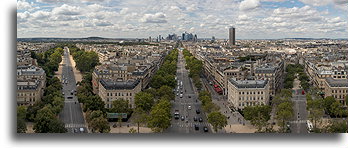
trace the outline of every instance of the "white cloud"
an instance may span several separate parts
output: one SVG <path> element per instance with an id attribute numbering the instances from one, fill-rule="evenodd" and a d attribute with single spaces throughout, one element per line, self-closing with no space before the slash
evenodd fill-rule
<path id="1" fill-rule="evenodd" d="M 21 13 L 17 13 L 17 22 L 22 23 L 22 22 L 26 22 L 30 15 L 31 14 L 27 11 Z"/>
<path id="2" fill-rule="evenodd" d="M 260 0 L 245 0 L 241 2 L 239 6 L 239 9 L 243 11 L 249 11 L 254 9 L 260 7 L 261 3 L 260 5 Z"/>
<path id="3" fill-rule="evenodd" d="M 166 16 L 164 13 L 160 12 L 153 14 L 144 14 L 144 15 L 140 20 L 140 22 L 149 23 L 167 23 Z"/>
<path id="4" fill-rule="evenodd" d="M 298 0 L 305 4 L 316 6 L 322 6 L 327 5 L 333 0 Z"/>
<path id="5" fill-rule="evenodd" d="M 62 5 L 62 6 L 54 8 L 52 11 L 54 14 L 65 15 L 79 15 L 81 12 L 80 8 L 76 6 L 72 6 L 65 4 Z"/>
<path id="6" fill-rule="evenodd" d="M 31 14 L 32 17 L 34 17 L 34 19 L 40 20 L 49 18 L 50 16 L 50 12 L 40 10 L 38 11 L 37 11 Z"/>
<path id="7" fill-rule="evenodd" d="M 20 10 L 27 10 L 32 9 L 32 4 L 29 4 L 31 3 L 24 1 L 26 0 L 20 0 L 18 1 L 17 2 L 17 9 Z"/>
<path id="8" fill-rule="evenodd" d="M 121 15 L 122 13 L 122 15 L 127 13 L 129 9 L 130 8 L 122 8 L 120 12 Z"/>

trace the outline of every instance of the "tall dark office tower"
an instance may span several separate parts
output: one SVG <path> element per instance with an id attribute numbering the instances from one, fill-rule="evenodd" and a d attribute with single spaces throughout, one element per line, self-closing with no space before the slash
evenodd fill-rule
<path id="1" fill-rule="evenodd" d="M 229 44 L 231 45 L 235 45 L 235 28 L 234 27 L 230 27 L 229 30 Z"/>

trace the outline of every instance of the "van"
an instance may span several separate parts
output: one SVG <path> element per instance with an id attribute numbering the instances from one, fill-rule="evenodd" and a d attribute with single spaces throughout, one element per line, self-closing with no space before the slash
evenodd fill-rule
<path id="1" fill-rule="evenodd" d="M 306 122 L 308 133 L 309 133 L 313 132 L 313 125 L 310 120 L 307 120 L 307 124 Z"/>

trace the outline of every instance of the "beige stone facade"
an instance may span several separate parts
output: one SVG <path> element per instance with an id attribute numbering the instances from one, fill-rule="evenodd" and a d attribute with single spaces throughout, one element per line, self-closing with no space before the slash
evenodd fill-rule
<path id="1" fill-rule="evenodd" d="M 266 105 L 270 104 L 269 103 L 269 93 L 270 89 L 268 80 L 243 80 L 229 79 L 228 84 L 228 102 L 232 104 L 235 109 L 243 109 L 247 106 Z"/>
<path id="2" fill-rule="evenodd" d="M 121 99 L 128 100 L 129 102 L 130 107 L 133 108 L 135 107 L 134 101 L 135 94 L 141 91 L 141 81 L 139 80 L 118 81 L 116 81 L 108 79 L 101 79 L 99 82 L 99 91 L 98 93 L 99 95 L 105 103 L 105 108 L 112 108 L 112 102 L 115 100 Z"/>
<path id="3" fill-rule="evenodd" d="M 329 96 L 333 96 L 336 100 L 343 104 L 345 104 L 348 102 L 345 102 L 345 98 L 348 94 L 348 79 L 334 79 L 330 77 L 325 79 L 324 88 L 325 97 Z"/>

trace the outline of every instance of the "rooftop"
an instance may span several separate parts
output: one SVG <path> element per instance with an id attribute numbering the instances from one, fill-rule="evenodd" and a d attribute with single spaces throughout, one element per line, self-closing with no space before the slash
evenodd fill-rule
<path id="1" fill-rule="evenodd" d="M 328 83 L 330 87 L 348 87 L 348 79 L 333 79 L 332 77 L 328 77 L 327 79 L 326 77 L 326 82 Z"/>
<path id="2" fill-rule="evenodd" d="M 269 80 L 237 80 L 234 78 L 232 78 L 228 80 L 236 87 L 239 88 L 263 88 L 267 85 L 268 81 Z"/>
<path id="3" fill-rule="evenodd" d="M 140 82 L 140 80 L 139 79 L 135 80 L 121 81 L 117 81 L 109 79 L 101 79 L 100 82 L 103 87 L 108 90 L 130 89 L 134 89 Z"/>

